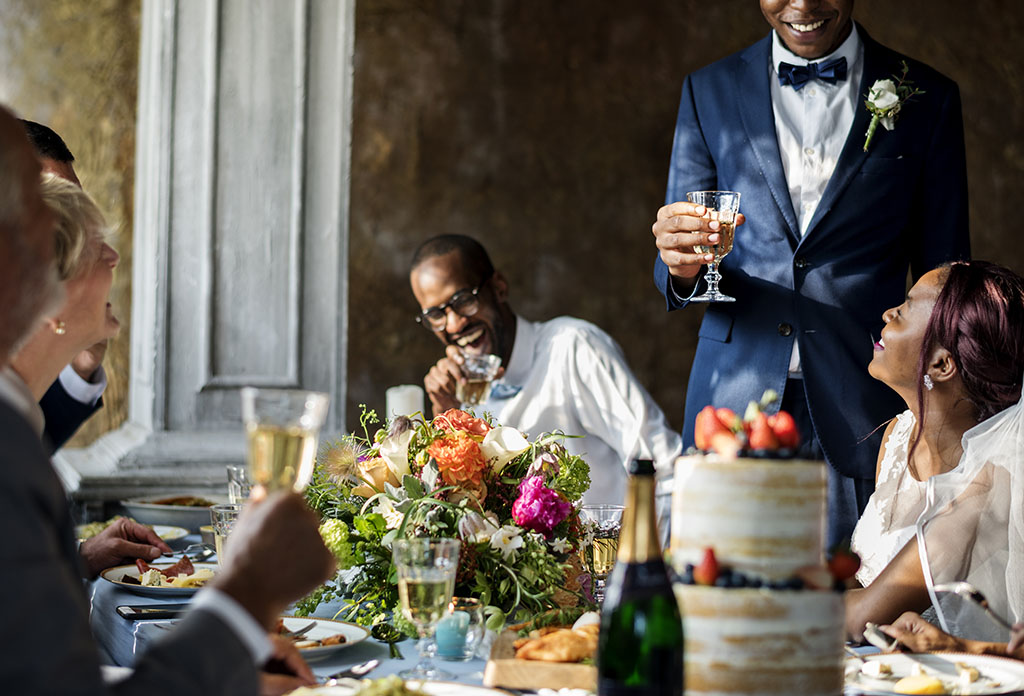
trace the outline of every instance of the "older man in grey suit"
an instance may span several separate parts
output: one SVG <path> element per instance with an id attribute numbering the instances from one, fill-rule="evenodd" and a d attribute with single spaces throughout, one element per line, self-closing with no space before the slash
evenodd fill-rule
<path id="1" fill-rule="evenodd" d="M 61 485 L 28 418 L 35 403 L 18 392 L 17 383 L 8 379 L 0 392 L 0 522 L 6 534 L 0 552 L 0 683 L 5 693 L 69 695 L 86 694 L 256 694 L 258 687 L 258 668 L 274 651 L 266 632 L 288 603 L 310 591 L 333 570 L 333 560 L 317 534 L 317 521 L 299 496 L 279 494 L 249 507 L 232 539 L 235 550 L 214 581 L 196 596 L 192 610 L 174 631 L 140 658 L 132 677 L 108 688 L 101 678 L 99 656 L 89 628 L 88 605 L 81 581 L 70 515 Z M 53 220 L 39 196 L 39 165 L 18 122 L 0 106 L 0 368 L 5 369 L 15 346 L 33 329 L 42 311 L 62 295 L 53 272 Z"/>

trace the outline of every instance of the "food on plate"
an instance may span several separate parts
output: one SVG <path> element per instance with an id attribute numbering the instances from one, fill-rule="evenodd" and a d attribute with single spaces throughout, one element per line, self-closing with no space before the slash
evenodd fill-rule
<path id="1" fill-rule="evenodd" d="M 184 556 L 177 563 L 162 568 L 151 566 L 142 559 L 137 559 L 136 564 L 139 574 L 138 578 L 126 573 L 120 581 L 127 584 L 135 584 L 147 587 L 199 588 L 215 576 L 209 568 L 196 569 L 188 557 Z"/>
<path id="2" fill-rule="evenodd" d="M 165 505 L 172 506 L 195 507 L 209 507 L 217 503 L 198 496 L 174 496 L 148 501 L 151 504 Z"/>
<path id="3" fill-rule="evenodd" d="M 974 667 L 958 661 L 955 665 L 957 670 L 959 684 L 963 687 L 965 687 L 979 680 L 981 676 L 979 670 Z"/>
<path id="4" fill-rule="evenodd" d="M 342 632 L 317 639 L 310 638 L 306 635 L 296 636 L 285 636 L 292 639 L 298 650 L 344 644 L 348 640 Z M 278 634 L 285 634 L 288 630 L 284 623 L 284 618 L 278 618 L 274 631 Z"/>
<path id="5" fill-rule="evenodd" d="M 839 694 L 843 679 L 844 605 L 842 593 L 833 589 L 838 574 L 829 573 L 825 561 L 826 468 L 823 462 L 798 460 L 761 450 L 757 456 L 729 458 L 735 443 L 722 455 L 713 452 L 682 456 L 677 462 L 672 508 L 671 558 L 682 581 L 674 586 L 682 608 L 686 645 L 684 650 L 686 691 L 693 696 L 715 693 L 744 694 Z M 719 409 L 706 410 L 699 424 L 704 444 L 712 449 L 711 440 L 732 437 L 755 444 L 772 444 L 768 432 L 754 429 L 768 427 L 781 449 L 793 449 L 794 433 L 785 418 L 768 421 L 757 408 L 752 408 L 751 428 L 748 433 L 738 415 Z M 756 431 L 760 442 L 750 442 Z"/>
<path id="6" fill-rule="evenodd" d="M 893 686 L 894 693 L 903 694 L 946 694 L 946 689 L 942 682 L 938 679 L 932 676 L 926 675 L 911 675 L 903 678 L 897 681 Z"/>
<path id="7" fill-rule="evenodd" d="M 561 628 L 547 627 L 537 630 L 538 636 L 515 641 L 516 652 L 515 657 L 519 659 L 552 662 L 579 662 L 586 659 L 593 659 L 597 649 L 599 625 L 591 623 L 578 628 Z"/>
<path id="8" fill-rule="evenodd" d="M 860 672 L 869 677 L 882 679 L 891 677 L 893 673 L 891 666 L 884 662 L 877 660 L 872 660 L 861 664 Z"/>
<path id="9" fill-rule="evenodd" d="M 122 515 L 116 515 L 104 521 L 97 521 L 83 524 L 76 527 L 76 533 L 78 540 L 82 541 L 94 537 L 119 519 L 123 517 Z"/>

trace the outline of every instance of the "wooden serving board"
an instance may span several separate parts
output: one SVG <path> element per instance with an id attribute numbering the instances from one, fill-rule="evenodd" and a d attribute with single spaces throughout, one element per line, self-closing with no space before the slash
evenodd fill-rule
<path id="1" fill-rule="evenodd" d="M 557 663 L 516 659 L 513 644 L 518 636 L 514 631 L 506 630 L 495 640 L 485 669 L 483 682 L 486 687 L 500 687 L 521 689 L 562 688 L 581 688 L 596 692 L 597 682 L 597 671 L 595 666 L 571 663 Z"/>

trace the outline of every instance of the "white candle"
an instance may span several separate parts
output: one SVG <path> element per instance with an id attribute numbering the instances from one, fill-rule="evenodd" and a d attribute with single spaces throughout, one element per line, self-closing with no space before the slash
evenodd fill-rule
<path id="1" fill-rule="evenodd" d="M 424 391 L 419 385 L 399 385 L 386 389 L 386 411 L 388 420 L 399 416 L 408 416 L 424 412 Z"/>

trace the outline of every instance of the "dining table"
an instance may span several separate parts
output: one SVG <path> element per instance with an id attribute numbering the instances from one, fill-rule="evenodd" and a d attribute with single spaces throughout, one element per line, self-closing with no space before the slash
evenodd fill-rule
<path id="1" fill-rule="evenodd" d="M 104 663 L 113 666 L 131 668 L 146 646 L 171 630 L 178 619 L 150 619 L 136 620 L 123 618 L 117 611 L 118 606 L 143 606 L 156 604 L 188 603 L 190 596 L 156 597 L 139 594 L 100 577 L 90 582 L 87 588 L 90 602 L 90 622 Z M 321 680 L 351 666 L 373 659 L 379 660 L 379 665 L 366 677 L 375 678 L 387 676 L 414 667 L 419 657 L 416 640 L 408 639 L 397 644 L 401 657 L 391 658 L 389 645 L 368 636 L 364 639 L 309 662 L 312 671 Z M 479 657 L 465 661 L 447 661 L 434 657 L 435 664 L 453 676 L 445 681 L 481 686 L 486 660 Z M 341 607 L 340 601 L 321 604 L 309 618 L 332 619 Z M 181 549 L 187 544 L 199 542 L 199 535 L 189 535 L 172 546 Z M 173 563 L 180 559 L 180 552 L 153 563 Z M 477 654 L 486 654 L 486 645 Z"/>

